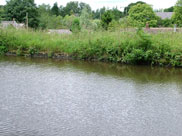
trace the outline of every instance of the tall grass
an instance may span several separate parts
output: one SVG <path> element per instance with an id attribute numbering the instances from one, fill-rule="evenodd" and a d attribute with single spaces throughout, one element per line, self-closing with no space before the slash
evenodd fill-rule
<path id="1" fill-rule="evenodd" d="M 15 52 L 19 55 L 23 55 L 28 54 L 32 55 L 43 52 L 49 54 L 64 54 L 72 57 L 78 59 L 96 60 L 105 61 L 109 61 L 121 63 L 134 64 L 142 64 L 159 65 L 182 66 L 182 33 L 167 33 L 151 34 L 147 34 L 141 31 L 135 32 L 106 32 L 108 31 L 101 32 L 87 32 L 68 35 L 49 34 L 45 32 L 29 30 L 29 31 L 25 30 L 5 29 L 0 29 L 0 54 L 3 54 L 7 52 Z"/>

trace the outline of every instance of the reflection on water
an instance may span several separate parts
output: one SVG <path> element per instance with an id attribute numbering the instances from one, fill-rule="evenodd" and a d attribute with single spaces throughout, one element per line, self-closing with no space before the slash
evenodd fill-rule
<path id="1" fill-rule="evenodd" d="M 40 59 L 1 57 L 0 60 L 0 136 L 69 136 L 118 136 L 122 135 L 127 136 L 176 136 L 182 136 L 182 131 L 182 69 L 150 67 L 144 66 L 132 66 L 106 63 L 75 61 L 64 61 Z"/>

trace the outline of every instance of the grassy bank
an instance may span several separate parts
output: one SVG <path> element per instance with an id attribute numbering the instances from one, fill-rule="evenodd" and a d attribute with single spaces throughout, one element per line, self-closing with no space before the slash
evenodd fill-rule
<path id="1" fill-rule="evenodd" d="M 26 54 L 30 54 L 32 56 L 39 53 L 46 53 L 49 57 L 53 57 L 56 54 L 62 54 L 78 59 L 108 61 L 121 63 L 134 64 L 140 64 L 161 65 L 178 66 L 182 66 L 182 33 L 171 33 L 149 34 L 143 33 L 141 30 L 135 33 L 123 32 L 91 32 L 93 33 L 84 32 L 70 35 L 66 35 L 48 34 L 45 32 L 21 30 L 9 29 L 5 30 L 0 30 L 0 54 L 2 55 L 8 52 L 16 52 L 16 54 L 22 56 Z"/>

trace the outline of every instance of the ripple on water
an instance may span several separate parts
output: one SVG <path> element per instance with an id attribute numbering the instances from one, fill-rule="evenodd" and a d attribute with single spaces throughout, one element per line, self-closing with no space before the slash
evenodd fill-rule
<path id="1" fill-rule="evenodd" d="M 127 136 L 182 136 L 182 84 L 182 79 L 180 76 L 182 73 L 181 69 L 172 69 L 168 70 L 159 68 L 125 66 L 101 63 L 77 62 L 64 61 L 56 62 L 48 60 L 43 62 L 40 60 L 25 60 L 8 58 L 0 61 L 0 136 L 87 136 L 118 136 L 122 135 Z"/>

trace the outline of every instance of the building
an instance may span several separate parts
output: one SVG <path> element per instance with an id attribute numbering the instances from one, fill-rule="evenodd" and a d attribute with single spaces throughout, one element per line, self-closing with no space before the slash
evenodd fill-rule
<path id="1" fill-rule="evenodd" d="M 48 32 L 51 33 L 64 34 L 72 34 L 72 32 L 68 29 L 49 29 Z"/>
<path id="2" fill-rule="evenodd" d="M 162 19 L 171 19 L 174 12 L 156 12 L 156 15 L 160 17 Z"/>
<path id="3" fill-rule="evenodd" d="M 23 28 L 25 25 L 21 23 L 22 24 L 20 24 L 15 21 L 1 21 L 1 27 L 6 28 L 9 26 L 12 26 L 16 28 Z"/>

